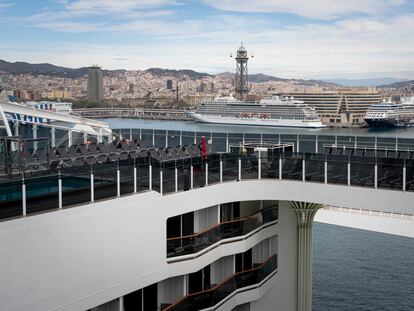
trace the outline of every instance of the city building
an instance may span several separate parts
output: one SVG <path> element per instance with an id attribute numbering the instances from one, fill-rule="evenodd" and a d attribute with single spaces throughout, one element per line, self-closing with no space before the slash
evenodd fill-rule
<path id="1" fill-rule="evenodd" d="M 168 90 L 172 90 L 173 88 L 173 81 L 170 79 L 169 78 L 166 82 L 167 88 Z"/>
<path id="2" fill-rule="evenodd" d="M 88 100 L 93 101 L 100 101 L 104 99 L 104 93 L 103 76 L 103 72 L 101 68 L 97 66 L 93 66 L 89 68 L 88 73 L 87 90 L 87 94 Z"/>
<path id="3" fill-rule="evenodd" d="M 335 91 L 325 92 L 295 92 L 285 93 L 282 95 L 296 98 L 301 100 L 315 108 L 321 117 L 323 123 L 326 124 L 336 126 L 359 126 L 364 125 L 364 118 L 369 106 L 382 100 L 381 96 L 373 87 L 365 88 L 359 87 L 361 88 L 339 88 Z"/>

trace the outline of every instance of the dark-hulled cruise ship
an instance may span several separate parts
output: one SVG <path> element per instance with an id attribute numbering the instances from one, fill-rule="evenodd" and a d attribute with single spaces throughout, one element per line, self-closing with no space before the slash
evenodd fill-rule
<path id="1" fill-rule="evenodd" d="M 407 127 L 414 126 L 414 96 L 406 100 L 402 100 L 400 104 L 390 101 L 374 104 L 370 106 L 364 119 L 369 127 Z"/>

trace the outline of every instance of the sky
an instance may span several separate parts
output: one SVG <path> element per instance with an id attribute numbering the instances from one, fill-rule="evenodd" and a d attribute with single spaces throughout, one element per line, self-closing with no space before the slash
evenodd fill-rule
<path id="1" fill-rule="evenodd" d="M 153 67 L 176 69 L 190 69 L 211 73 L 235 70 L 235 60 L 230 57 L 242 42 L 252 57 L 249 61 L 249 71 L 289 78 L 367 78 L 390 77 L 402 79 L 414 79 L 414 0 L 42 0 L 0 0 L 0 24 L 1 30 L 0 59 L 36 63 L 46 62 L 74 68 L 96 64 L 106 69 L 145 69 Z"/>

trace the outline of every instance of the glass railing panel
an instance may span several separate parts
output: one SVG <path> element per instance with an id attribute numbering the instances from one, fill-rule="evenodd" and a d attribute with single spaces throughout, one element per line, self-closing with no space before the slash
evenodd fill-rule
<path id="1" fill-rule="evenodd" d="M 192 157 L 193 173 L 193 188 L 195 188 L 204 187 L 206 183 L 205 171 L 206 167 L 205 165 L 206 161 L 203 161 L 201 157 L 194 157 L 193 159 Z"/>
<path id="2" fill-rule="evenodd" d="M 180 136 L 181 132 L 179 131 L 170 131 L 169 129 L 168 134 L 168 146 L 174 147 L 179 146 L 180 146 Z"/>
<path id="3" fill-rule="evenodd" d="M 414 150 L 414 139 L 412 138 L 398 138 L 398 143 L 397 141 L 398 147 L 398 149 L 403 150 Z"/>
<path id="4" fill-rule="evenodd" d="M 377 147 L 378 149 L 395 150 L 396 143 L 396 139 L 395 138 L 387 137 L 377 137 Z"/>
<path id="5" fill-rule="evenodd" d="M 185 191 L 190 190 L 191 186 L 191 159 L 185 159 L 181 160 L 177 160 L 176 167 L 177 165 L 177 171 L 178 179 L 177 181 L 178 191 Z"/>
<path id="6" fill-rule="evenodd" d="M 25 179 L 26 191 L 26 204 L 27 214 L 31 214 L 45 211 L 50 210 L 58 209 L 58 174 L 52 174 L 30 179 Z"/>
<path id="7" fill-rule="evenodd" d="M 403 189 L 402 185 L 403 181 L 403 171 L 404 161 L 400 159 L 382 158 L 384 159 L 377 158 L 378 173 L 378 177 L 377 182 L 378 188 L 401 190 Z"/>
<path id="8" fill-rule="evenodd" d="M 184 131 L 182 133 L 182 145 L 185 145 L 190 146 L 194 144 L 194 138 L 196 133 L 192 132 Z"/>
<path id="9" fill-rule="evenodd" d="M 300 136 L 299 134 L 299 151 L 303 153 L 304 152 L 311 153 L 315 153 L 316 151 L 316 136 L 314 135 L 305 135 L 301 134 Z"/>
<path id="10" fill-rule="evenodd" d="M 406 190 L 409 191 L 414 191 L 414 160 L 406 160 Z"/>
<path id="11" fill-rule="evenodd" d="M 280 156 L 281 156 L 279 152 L 272 152 L 269 150 L 266 155 L 262 155 L 261 166 L 261 177 L 264 178 L 279 178 L 279 160 Z"/>
<path id="12" fill-rule="evenodd" d="M 375 146 L 375 137 L 363 136 L 359 136 L 355 139 L 357 139 L 357 147 L 360 148 L 374 148 Z"/>
<path id="13" fill-rule="evenodd" d="M 253 153 L 249 154 L 242 154 L 241 157 L 241 178 L 242 180 L 249 179 L 257 179 L 258 177 L 258 157 Z"/>
<path id="14" fill-rule="evenodd" d="M 214 149 L 217 152 L 226 152 L 226 134 L 224 133 L 213 133 L 212 140 L 214 141 L 212 141 Z"/>
<path id="15" fill-rule="evenodd" d="M 255 264 L 258 267 L 240 272 L 233 275 L 220 284 L 217 285 L 210 289 L 197 293 L 191 294 L 178 301 L 178 302 L 164 309 L 166 311 L 192 311 L 204 309 L 212 307 L 218 304 L 237 290 L 252 285 L 258 284 L 264 280 L 277 269 L 277 253 L 261 264 Z"/>
<path id="16" fill-rule="evenodd" d="M 351 157 L 351 185 L 366 187 L 374 187 L 375 169 L 375 158 L 359 157 Z"/>
<path id="17" fill-rule="evenodd" d="M 335 155 L 327 155 L 327 182 L 331 184 L 340 184 L 347 185 L 348 183 L 348 170 L 347 168 L 348 158 L 347 156 Z"/>
<path id="18" fill-rule="evenodd" d="M 263 143 L 276 145 L 277 143 L 278 145 L 278 134 L 262 134 L 262 137 Z"/>
<path id="19" fill-rule="evenodd" d="M 135 165 L 137 169 L 137 192 L 140 192 L 149 190 L 149 158 L 147 157 L 145 158 L 140 158 L 136 159 Z"/>
<path id="20" fill-rule="evenodd" d="M 325 156 L 322 154 L 306 154 L 305 157 L 305 180 L 308 181 L 324 183 L 325 171 Z"/>
<path id="21" fill-rule="evenodd" d="M 119 163 L 120 179 L 120 194 L 122 195 L 126 194 L 130 194 L 134 192 L 134 163 L 132 162 L 127 161 L 125 162 Z"/>
<path id="22" fill-rule="evenodd" d="M 161 163 L 160 162 L 153 159 L 151 159 L 152 171 L 152 190 L 158 192 L 160 192 L 160 176 L 161 166 L 160 168 Z"/>
<path id="23" fill-rule="evenodd" d="M 220 182 L 220 155 L 218 154 L 212 154 L 214 155 L 209 155 L 208 160 L 208 185 L 218 183 Z"/>
<path id="24" fill-rule="evenodd" d="M 231 146 L 238 146 L 242 145 L 243 141 L 243 134 L 241 133 L 228 133 L 228 142 L 229 146 Z M 229 150 L 226 151 L 230 151 L 230 148 L 230 147 L 229 148 Z M 246 143 L 246 139 L 245 137 L 245 141 Z"/>
<path id="25" fill-rule="evenodd" d="M 342 136 L 337 136 L 337 145 L 340 146 L 344 146 L 352 148 L 356 147 L 355 146 L 355 136 L 344 136 L 340 135 Z"/>
<path id="26" fill-rule="evenodd" d="M 335 145 L 336 141 L 335 136 L 325 135 L 318 135 L 318 153 L 323 152 L 325 146 L 331 145 Z"/>
<path id="27" fill-rule="evenodd" d="M 302 168 L 302 154 L 286 152 L 282 154 L 282 179 L 298 180 L 302 180 L 303 171 Z"/>
<path id="28" fill-rule="evenodd" d="M 132 139 L 135 140 L 139 140 L 140 138 L 140 129 L 132 128 Z"/>
<path id="29" fill-rule="evenodd" d="M 258 228 L 264 224 L 271 222 L 278 219 L 278 208 L 274 206 L 269 206 L 248 217 L 231 221 L 221 223 L 203 232 L 188 236 L 167 239 L 167 258 L 197 253 L 221 240 L 242 236 L 247 234 Z"/>
<path id="30" fill-rule="evenodd" d="M 222 158 L 223 160 L 223 181 L 233 181 L 238 180 L 238 163 L 239 155 L 237 154 L 223 154 Z"/>
<path id="31" fill-rule="evenodd" d="M 8 218 L 21 216 L 23 214 L 22 209 L 22 181 L 18 180 L 10 181 L 7 180 L 0 182 L 0 219 L 4 219 Z"/>
<path id="32" fill-rule="evenodd" d="M 95 201 L 98 200 L 116 197 L 117 193 L 117 163 L 105 163 L 103 164 L 97 164 L 93 165 L 94 183 L 94 197 Z"/>
<path id="33" fill-rule="evenodd" d="M 142 129 L 141 132 L 141 139 L 146 141 L 148 144 L 152 146 L 153 144 L 153 130 L 147 129 Z"/>
<path id="34" fill-rule="evenodd" d="M 69 168 L 61 170 L 62 192 L 62 207 L 67 207 L 81 204 L 90 203 L 91 199 L 91 184 L 90 179 L 91 175 L 91 171 L 89 167 L 83 169 L 79 168 Z"/>
<path id="35" fill-rule="evenodd" d="M 166 131 L 164 130 L 155 130 L 155 147 L 158 148 L 165 148 L 166 146 Z"/>
<path id="36" fill-rule="evenodd" d="M 163 194 L 167 194 L 170 193 L 175 192 L 175 161 L 170 161 L 163 163 L 163 169 L 162 167 L 163 177 Z"/>
<path id="37" fill-rule="evenodd" d="M 281 144 L 294 144 L 296 149 L 297 138 L 297 135 L 295 134 L 280 134 L 280 138 Z"/>

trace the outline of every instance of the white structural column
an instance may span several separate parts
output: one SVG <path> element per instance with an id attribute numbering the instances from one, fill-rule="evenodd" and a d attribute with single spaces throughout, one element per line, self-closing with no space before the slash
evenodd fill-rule
<path id="1" fill-rule="evenodd" d="M 297 311 L 312 311 L 312 234 L 313 220 L 316 213 L 323 205 L 312 203 L 291 201 L 290 204 L 297 216 L 298 222 L 298 244 L 297 263 L 298 267 L 297 286 Z"/>

